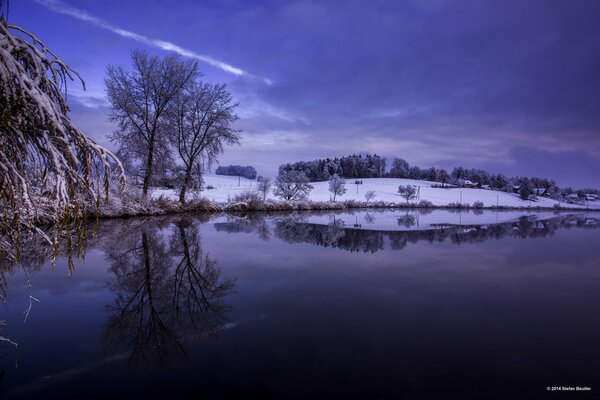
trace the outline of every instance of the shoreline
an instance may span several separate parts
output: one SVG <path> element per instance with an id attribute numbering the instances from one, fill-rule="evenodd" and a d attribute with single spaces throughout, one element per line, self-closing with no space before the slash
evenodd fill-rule
<path id="1" fill-rule="evenodd" d="M 360 202 L 350 200 L 342 202 L 292 201 L 241 202 L 221 203 L 204 200 L 183 204 L 153 200 L 146 206 L 139 204 L 140 209 L 103 210 L 101 206 L 99 214 L 90 214 L 88 218 L 110 219 L 117 218 L 128 218 L 173 215 L 192 212 L 209 213 L 272 212 L 323 211 L 363 210 L 374 209 L 415 210 L 445 210 L 457 212 L 464 211 L 527 211 L 531 212 L 548 211 L 560 212 L 565 211 L 600 212 L 600 208 L 556 206 L 552 207 L 536 206 L 519 207 L 511 206 L 483 206 L 476 207 L 467 204 L 461 205 L 421 205 L 414 203 Z"/>

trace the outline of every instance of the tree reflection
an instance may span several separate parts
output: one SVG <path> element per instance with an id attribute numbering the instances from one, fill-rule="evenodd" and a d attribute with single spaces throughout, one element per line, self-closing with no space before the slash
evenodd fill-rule
<path id="1" fill-rule="evenodd" d="M 115 300 L 109 307 L 112 313 L 107 322 L 103 336 L 106 351 L 113 352 L 124 350 L 130 352 L 127 363 L 131 366 L 146 364 L 166 365 L 173 359 L 185 356 L 185 341 L 190 338 L 216 334 L 224 327 L 224 316 L 229 310 L 222 298 L 233 290 L 234 284 L 231 280 L 222 278 L 214 260 L 202 251 L 198 229 L 189 219 L 180 219 L 170 226 L 170 233 L 150 224 L 143 224 L 131 230 L 122 229 L 120 234 L 113 237 L 106 255 L 112 264 L 109 270 L 113 275 L 108 284 L 109 288 L 115 292 Z"/>
<path id="2" fill-rule="evenodd" d="M 376 218 L 372 213 L 366 212 L 364 218 L 365 223 L 369 224 L 373 224 L 376 222 Z"/>
<path id="3" fill-rule="evenodd" d="M 383 232 L 371 230 L 353 229 L 344 227 L 343 221 L 339 219 L 335 219 L 327 225 L 313 224 L 298 221 L 295 217 L 287 217 L 275 221 L 275 235 L 282 240 L 289 243 L 311 243 L 320 246 L 341 248 L 350 251 L 376 252 L 383 249 Z"/>
<path id="4" fill-rule="evenodd" d="M 218 222 L 213 225 L 217 231 L 222 231 L 230 233 L 247 233 L 256 232 L 261 240 L 269 240 L 271 233 L 265 214 L 255 212 L 244 215 L 235 214 L 227 216 L 227 222 Z"/>
<path id="5" fill-rule="evenodd" d="M 548 219 L 538 220 L 534 214 L 520 217 L 517 221 L 494 224 L 480 225 L 468 225 L 432 224 L 426 229 L 415 230 L 381 231 L 370 229 L 354 229 L 346 226 L 338 219 L 328 225 L 303 222 L 292 216 L 280 219 L 275 222 L 275 235 L 282 240 L 289 243 L 311 243 L 319 246 L 339 248 L 349 251 L 375 252 L 383 249 L 385 238 L 389 241 L 391 250 L 400 250 L 419 241 L 426 241 L 430 243 L 448 241 L 454 244 L 476 243 L 491 239 L 500 239 L 505 237 L 534 238 L 549 236 L 559 229 L 570 228 L 574 227 L 592 229 L 600 228 L 600 219 L 587 217 L 582 215 L 561 215 Z M 398 227 L 411 228 L 418 222 L 414 214 L 407 213 L 397 218 Z"/>
<path id="6" fill-rule="evenodd" d="M 408 213 L 405 214 L 405 215 L 398 217 L 397 222 L 398 225 L 406 228 L 410 228 L 416 224 L 416 218 L 415 216 Z"/>

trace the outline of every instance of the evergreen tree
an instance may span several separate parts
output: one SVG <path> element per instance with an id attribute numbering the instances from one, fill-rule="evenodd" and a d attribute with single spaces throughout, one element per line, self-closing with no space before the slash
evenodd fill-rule
<path id="1" fill-rule="evenodd" d="M 521 181 L 519 189 L 519 195 L 522 200 L 529 200 L 530 196 L 532 196 L 534 192 L 533 191 L 533 187 L 530 180 L 527 178 L 523 178 Z"/>

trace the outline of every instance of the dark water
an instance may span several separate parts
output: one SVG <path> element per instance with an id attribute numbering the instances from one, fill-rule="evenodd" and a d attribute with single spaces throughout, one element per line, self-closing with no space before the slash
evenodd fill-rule
<path id="1" fill-rule="evenodd" d="M 9 342 L 0 342 L 1 398 L 381 398 L 599 398 L 600 381 L 600 215 L 580 213 L 554 214 L 414 212 L 387 211 L 378 213 L 212 216 L 184 216 L 106 221 L 90 229 L 86 245 L 79 248 L 86 260 L 75 259 L 71 268 L 65 253 L 52 265 L 49 256 L 53 251 L 41 245 L 25 252 L 23 265 L 3 272 L 6 302 L 0 315 L 5 322 L 0 334 L 19 344 L 17 350 Z M 590 392 L 547 392 L 548 386 L 592 387 Z"/>

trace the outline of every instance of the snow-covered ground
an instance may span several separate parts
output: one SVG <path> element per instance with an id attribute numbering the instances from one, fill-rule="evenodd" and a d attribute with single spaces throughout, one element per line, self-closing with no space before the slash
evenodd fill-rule
<path id="1" fill-rule="evenodd" d="M 350 200 L 365 201 L 365 193 L 370 190 L 374 190 L 376 194 L 374 201 L 401 203 L 406 202 L 397 192 L 398 186 L 410 184 L 418 187 L 419 198 L 410 202 L 417 202 L 421 200 L 427 200 L 438 206 L 444 206 L 450 203 L 460 203 L 472 205 L 475 201 L 482 201 L 485 207 L 497 206 L 520 207 L 553 207 L 558 201 L 539 196 L 537 201 L 523 201 L 515 194 L 491 190 L 462 188 L 434 188 L 430 186 L 435 182 L 406 179 L 392 178 L 371 178 L 359 180 L 363 183 L 356 186 L 354 179 L 348 179 L 346 185 L 347 192 L 342 196 L 337 197 L 337 201 Z M 218 202 L 226 202 L 242 192 L 256 189 L 257 182 L 242 177 L 214 175 L 204 175 L 205 188 L 212 187 L 214 189 L 206 189 L 196 195 Z M 332 193 L 328 189 L 328 182 L 313 182 L 314 189 L 310 193 L 309 200 L 316 201 L 329 201 L 332 197 Z M 163 196 L 174 200 L 178 199 L 178 190 L 155 188 L 151 194 L 155 198 Z M 585 207 L 600 209 L 600 202 L 586 202 Z M 561 206 L 573 208 L 584 207 L 561 202 Z M 190 191 L 187 199 L 192 199 L 194 194 Z M 267 199 L 276 199 L 270 192 Z"/>

